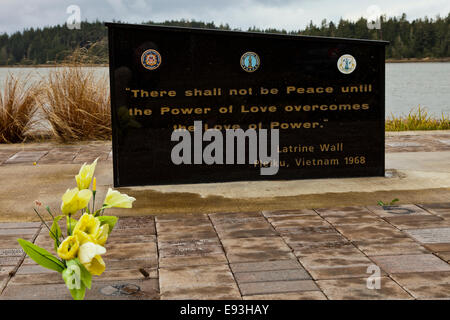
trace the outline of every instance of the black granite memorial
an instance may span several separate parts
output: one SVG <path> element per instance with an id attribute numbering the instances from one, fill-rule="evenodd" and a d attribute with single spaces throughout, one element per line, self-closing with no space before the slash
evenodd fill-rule
<path id="1" fill-rule="evenodd" d="M 172 27 L 107 23 L 109 34 L 109 49 L 113 143 L 114 186 L 123 186 L 215 182 L 243 180 L 268 180 L 384 176 L 385 66 L 385 41 L 379 41 L 210 30 Z M 278 129 L 277 161 L 269 163 L 259 158 L 255 161 L 248 150 L 258 142 L 250 137 L 246 141 L 245 163 L 227 162 L 226 132 L 234 129 L 254 129 L 259 134 L 259 129 L 268 129 L 267 149 L 276 140 L 270 129 Z M 202 157 L 211 142 L 219 143 L 218 139 L 209 139 L 193 133 L 195 121 L 203 134 L 209 129 L 216 129 L 223 133 L 223 161 L 217 147 L 212 153 L 216 162 L 210 164 Z M 172 154 L 182 141 L 172 139 L 173 131 L 190 133 L 192 145 L 190 154 L 183 150 L 179 155 L 193 160 L 180 163 L 173 161 Z M 262 175 L 261 167 L 278 166 L 276 174 Z M 236 142 L 235 160 L 239 152 Z"/>

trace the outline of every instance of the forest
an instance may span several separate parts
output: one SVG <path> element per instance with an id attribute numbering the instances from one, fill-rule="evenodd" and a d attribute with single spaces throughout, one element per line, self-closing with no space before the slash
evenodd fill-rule
<path id="1" fill-rule="evenodd" d="M 368 29 L 367 20 L 362 18 L 356 21 L 341 20 L 337 23 L 324 19 L 319 26 L 311 22 L 305 28 L 294 31 L 271 29 L 260 29 L 253 27 L 245 31 L 303 35 L 383 40 L 390 41 L 390 45 L 386 47 L 386 59 L 431 58 L 446 58 L 450 57 L 449 45 L 450 41 L 450 12 L 446 17 L 422 18 L 409 21 L 405 14 L 398 17 L 381 17 L 381 29 Z M 97 64 L 108 63 L 107 31 L 104 23 L 99 21 L 91 22 L 81 22 L 81 29 L 70 30 L 66 25 L 60 25 L 41 28 L 32 28 L 10 34 L 0 34 L 0 65 L 27 65 L 56 64 L 64 62 L 78 50 L 82 50 L 88 58 L 88 63 Z M 155 23 L 150 21 L 145 24 L 229 30 L 241 30 L 232 28 L 228 25 L 217 25 L 212 22 L 207 23 L 198 21 L 176 20 Z"/>

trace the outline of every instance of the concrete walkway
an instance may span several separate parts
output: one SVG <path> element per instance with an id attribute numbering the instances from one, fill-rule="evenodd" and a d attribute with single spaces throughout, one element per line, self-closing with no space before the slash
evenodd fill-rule
<path id="1" fill-rule="evenodd" d="M 345 206 L 350 205 L 375 205 L 379 199 L 386 202 L 398 197 L 401 203 L 420 203 L 450 201 L 450 131 L 427 131 L 422 132 L 386 133 L 386 177 L 276 181 L 239 182 L 121 188 L 120 190 L 138 199 L 132 212 L 116 210 L 117 215 L 133 215 L 171 213 L 190 213 L 239 212 Z M 64 145 L 48 143 L 37 143 L 18 145 L 0 145 L 0 221 L 37 221 L 31 207 L 36 199 L 57 210 L 60 205 L 60 195 L 70 186 L 74 185 L 74 177 L 82 163 L 100 159 L 96 170 L 99 198 L 103 197 L 107 189 L 112 186 L 112 158 L 110 142 L 93 142 L 71 145 Z"/>
<path id="2" fill-rule="evenodd" d="M 105 258 L 107 270 L 101 277 L 95 277 L 93 288 L 87 294 L 87 299 L 435 299 L 450 299 L 450 202 L 422 205 L 403 205 L 395 208 L 369 207 L 348 207 L 327 209 L 270 211 L 243 213 L 225 213 L 186 215 L 164 215 L 122 218 L 106 245 L 107 251 Z M 42 268 L 23 255 L 15 240 L 19 235 L 49 249 L 53 246 L 47 230 L 38 223 L 2 223 L 0 227 L 0 277 L 2 292 L 0 299 L 71 299 L 60 275 Z M 374 282 L 367 278 L 379 267 L 381 287 L 373 289 Z"/>

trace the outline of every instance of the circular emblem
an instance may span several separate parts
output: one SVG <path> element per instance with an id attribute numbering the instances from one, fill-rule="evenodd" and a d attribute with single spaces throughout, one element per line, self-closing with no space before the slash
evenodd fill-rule
<path id="1" fill-rule="evenodd" d="M 253 72 L 257 70 L 259 68 L 260 64 L 260 59 L 258 55 L 254 52 L 247 52 L 242 55 L 242 56 L 240 60 L 240 63 L 243 70 L 247 72 Z"/>
<path id="2" fill-rule="evenodd" d="M 348 74 L 352 73 L 355 70 L 356 66 L 356 62 L 355 58 L 352 55 L 348 54 L 344 54 L 346 55 L 342 55 L 338 60 L 337 65 L 338 69 L 341 73 Z"/>
<path id="3" fill-rule="evenodd" d="M 161 62 L 161 56 L 159 52 L 153 49 L 149 49 L 144 52 L 141 57 L 141 63 L 143 67 L 149 70 L 154 70 L 156 69 L 160 66 Z"/>

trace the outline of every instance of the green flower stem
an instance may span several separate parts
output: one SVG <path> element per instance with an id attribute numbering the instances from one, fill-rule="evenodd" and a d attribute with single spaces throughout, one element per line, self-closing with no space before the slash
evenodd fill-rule
<path id="1" fill-rule="evenodd" d="M 71 214 L 70 213 L 68 214 L 69 220 L 69 226 L 68 235 L 71 235 L 72 232 L 71 227 Z"/>
<path id="2" fill-rule="evenodd" d="M 55 239 L 58 239 L 54 233 L 53 233 L 44 220 L 35 208 L 32 209 L 35 211 L 35 212 L 39 217 L 42 222 L 53 236 L 54 236 Z M 58 244 L 59 247 L 59 240 L 57 240 Z"/>
<path id="3" fill-rule="evenodd" d="M 93 191 L 93 201 L 92 208 L 92 212 L 95 212 L 95 203 L 96 195 L 96 191 Z"/>
<path id="4" fill-rule="evenodd" d="M 48 213 L 49 213 L 53 220 L 54 220 L 54 217 L 51 212 L 49 206 L 46 206 L 46 209 Z"/>

